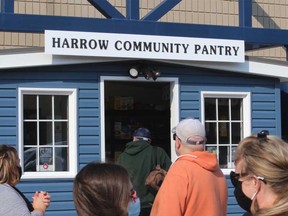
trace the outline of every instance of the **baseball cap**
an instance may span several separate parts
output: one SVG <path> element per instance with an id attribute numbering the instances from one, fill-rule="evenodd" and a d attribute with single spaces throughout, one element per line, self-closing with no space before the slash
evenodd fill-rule
<path id="1" fill-rule="evenodd" d="M 195 145 L 200 144 L 204 144 L 206 140 L 205 135 L 206 137 L 206 134 L 204 126 L 199 120 L 191 118 L 187 119 L 185 119 L 181 121 L 172 129 L 172 133 L 175 133 L 180 140 L 188 144 L 193 144 Z"/>
<path id="2" fill-rule="evenodd" d="M 146 128 L 138 128 L 138 129 L 134 131 L 133 136 L 134 137 L 150 142 L 151 140 L 151 135 L 150 131 Z"/>

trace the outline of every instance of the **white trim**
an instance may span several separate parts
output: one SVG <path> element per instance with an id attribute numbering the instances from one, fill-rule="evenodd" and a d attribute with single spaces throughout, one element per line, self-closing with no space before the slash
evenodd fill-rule
<path id="1" fill-rule="evenodd" d="M 72 89 L 64 88 L 66 89 L 56 88 L 18 88 L 18 129 L 19 157 L 22 165 L 23 161 L 22 155 L 23 153 L 22 149 L 23 141 L 23 125 L 22 127 L 23 119 L 23 94 L 27 94 L 50 95 L 69 95 L 69 138 L 68 136 L 69 142 L 69 172 L 27 172 L 23 174 L 23 179 L 48 178 L 74 178 L 77 173 L 78 158 L 77 151 L 78 147 L 77 142 L 78 144 L 77 135 L 77 89 Z"/>
<path id="2" fill-rule="evenodd" d="M 244 63 L 215 62 L 188 61 L 174 60 L 157 60 L 157 62 L 190 66 L 210 69 L 217 70 L 225 71 L 233 73 L 243 73 L 247 74 L 279 78 L 281 82 L 288 82 L 288 75 L 287 71 L 288 67 L 288 63 L 287 62 L 272 60 L 256 58 L 257 57 L 250 57 L 245 59 Z M 60 65 L 90 63 L 115 62 L 119 61 L 138 60 L 130 58 L 121 58 L 99 57 L 77 56 L 65 56 L 46 54 L 43 52 L 28 53 L 25 49 L 26 53 L 8 54 L 2 55 L 0 53 L 0 69 L 42 66 Z M 7 50 L 4 51 L 8 52 Z"/>
<path id="3" fill-rule="evenodd" d="M 243 129 L 243 138 L 248 136 L 251 135 L 251 93 L 249 92 L 231 92 L 213 91 L 202 91 L 201 94 L 201 120 L 204 125 L 204 122 L 203 122 L 205 118 L 204 113 L 204 98 L 207 97 L 226 98 L 242 98 L 243 100 L 243 125 L 245 126 Z M 225 175 L 229 175 L 230 173 L 233 169 L 222 169 L 222 170 Z"/>
<path id="4" fill-rule="evenodd" d="M 170 109 L 171 113 L 170 120 L 171 130 L 179 121 L 179 89 L 178 78 L 176 77 L 160 77 L 155 81 L 151 80 L 147 80 L 143 77 L 138 77 L 137 79 L 133 79 L 127 76 L 120 77 L 112 76 L 101 76 L 100 79 L 100 115 L 101 123 L 100 121 L 101 130 L 100 128 L 101 134 L 101 161 L 105 161 L 105 102 L 104 98 L 105 98 L 104 86 L 104 82 L 107 81 L 120 81 L 143 82 L 170 82 L 170 102 L 171 106 Z M 177 156 L 175 152 L 173 137 L 171 132 L 171 144 L 170 142 L 171 159 L 172 161 L 176 160 Z"/>

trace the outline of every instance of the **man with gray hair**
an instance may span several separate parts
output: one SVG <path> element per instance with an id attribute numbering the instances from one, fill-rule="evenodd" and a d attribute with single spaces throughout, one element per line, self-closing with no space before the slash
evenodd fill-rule
<path id="1" fill-rule="evenodd" d="M 226 216 L 226 211 L 228 195 L 226 179 L 218 165 L 217 155 L 205 151 L 206 135 L 204 126 L 198 119 L 183 119 L 172 131 L 175 142 L 175 150 L 178 157 L 169 170 L 154 202 L 150 216 L 165 216 L 169 215 L 178 216 L 198 215 L 205 216 Z"/>

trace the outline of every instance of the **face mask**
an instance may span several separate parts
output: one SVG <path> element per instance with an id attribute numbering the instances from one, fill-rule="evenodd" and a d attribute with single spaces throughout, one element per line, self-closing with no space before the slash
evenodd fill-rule
<path id="1" fill-rule="evenodd" d="M 22 175 L 22 167 L 20 166 L 16 167 L 18 168 L 19 177 L 19 181 L 21 179 Z"/>
<path id="2" fill-rule="evenodd" d="M 134 199 L 132 199 L 129 204 L 128 209 L 128 216 L 139 216 L 140 212 L 140 199 L 138 198 Z"/>
<path id="3" fill-rule="evenodd" d="M 245 195 L 242 190 L 242 182 L 240 182 L 238 181 L 237 185 L 235 187 L 234 191 L 234 195 L 237 201 L 237 202 L 241 208 L 242 208 L 248 212 L 250 212 L 250 209 L 252 204 L 252 200 Z"/>

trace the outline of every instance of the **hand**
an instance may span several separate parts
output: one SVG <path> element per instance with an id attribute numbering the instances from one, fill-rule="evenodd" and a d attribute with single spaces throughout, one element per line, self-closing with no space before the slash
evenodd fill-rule
<path id="1" fill-rule="evenodd" d="M 39 196 L 43 198 L 42 199 L 47 209 L 50 205 L 51 197 L 48 192 L 45 192 L 41 191 L 39 195 L 41 195 Z"/>
<path id="2" fill-rule="evenodd" d="M 49 194 L 47 193 L 49 192 L 45 192 L 41 191 L 42 192 L 35 192 L 35 193 L 32 199 L 33 199 L 33 205 L 34 209 L 39 211 L 44 212 L 46 211 L 46 208 L 48 208 L 50 204 L 50 198 L 51 198 Z"/>

